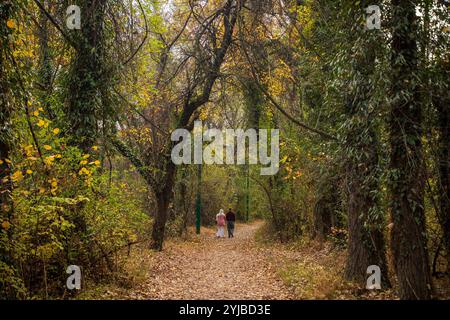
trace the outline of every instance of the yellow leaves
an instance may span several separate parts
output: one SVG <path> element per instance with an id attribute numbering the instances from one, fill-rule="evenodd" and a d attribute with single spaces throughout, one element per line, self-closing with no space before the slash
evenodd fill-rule
<path id="1" fill-rule="evenodd" d="M 98 146 L 93 146 L 92 149 L 93 151 L 97 151 L 98 150 Z"/>
<path id="2" fill-rule="evenodd" d="M 88 164 L 93 165 L 94 165 L 98 167 L 99 165 L 100 167 L 101 162 L 98 160 L 94 160 L 96 161 L 93 161 Z"/>
<path id="3" fill-rule="evenodd" d="M 8 19 L 6 24 L 9 29 L 13 29 L 15 28 L 15 24 L 14 20 L 10 19 Z"/>
<path id="4" fill-rule="evenodd" d="M 73 224 L 66 220 L 61 216 L 60 217 L 61 224 L 60 224 L 62 232 L 63 231 L 65 231 L 65 230 L 70 228 L 74 226 Z"/>
<path id="5" fill-rule="evenodd" d="M 82 160 L 81 162 L 80 160 L 80 165 L 85 165 L 89 162 L 86 160 Z"/>
<path id="6" fill-rule="evenodd" d="M 58 135 L 60 131 L 60 129 L 59 128 L 55 128 L 54 130 L 53 128 L 53 133 L 54 135 Z"/>
<path id="7" fill-rule="evenodd" d="M 130 234 L 128 238 L 128 239 L 130 242 L 134 242 L 138 240 L 138 236 L 137 235 L 133 233 L 134 234 Z"/>
<path id="8" fill-rule="evenodd" d="M 83 159 L 87 159 L 91 156 L 89 154 L 85 154 L 82 156 Z"/>
<path id="9" fill-rule="evenodd" d="M 24 178 L 23 174 L 21 170 L 16 170 L 18 171 L 15 171 L 11 177 L 12 181 L 15 182 L 20 182 Z"/>
<path id="10" fill-rule="evenodd" d="M 1 225 L 3 229 L 7 231 L 8 229 L 9 231 L 10 226 L 10 222 L 6 220 L 4 221 L 3 221 Z"/>
<path id="11" fill-rule="evenodd" d="M 24 146 L 24 151 L 26 155 L 28 158 L 32 157 L 33 154 L 35 150 L 34 149 L 33 145 L 28 145 Z"/>
<path id="12" fill-rule="evenodd" d="M 208 114 L 204 108 L 203 110 L 201 110 L 199 117 L 199 118 L 201 121 L 205 121 L 208 117 Z"/>
<path id="13" fill-rule="evenodd" d="M 30 175 L 34 172 L 30 169 L 27 169 L 26 172 L 29 176 Z"/>
<path id="14" fill-rule="evenodd" d="M 57 159 L 61 159 L 62 157 L 62 155 L 60 154 L 56 154 L 55 157 Z"/>
<path id="15" fill-rule="evenodd" d="M 37 124 L 39 127 L 43 127 L 47 124 L 46 123 L 44 120 L 40 119 Z"/>
<path id="16" fill-rule="evenodd" d="M 314 30 L 315 17 L 316 15 L 311 6 L 309 5 L 303 5 L 305 6 L 301 6 L 297 7 L 297 19 L 299 23 L 301 26 L 302 34 L 307 37 L 310 37 L 311 35 L 312 30 Z"/>
<path id="17" fill-rule="evenodd" d="M 4 162 L 4 161 L 0 159 L 0 164 L 1 166 Z"/>
<path id="18" fill-rule="evenodd" d="M 280 96 L 283 92 L 283 85 L 281 82 L 274 78 L 270 78 L 268 81 L 268 89 L 271 95 L 276 96 Z"/>
<path id="19" fill-rule="evenodd" d="M 293 78 L 291 69 L 283 60 L 279 59 L 277 67 L 269 73 L 263 76 L 263 82 L 266 84 L 271 95 L 276 96 L 280 96 L 286 91 L 285 87 Z"/>
<path id="20" fill-rule="evenodd" d="M 82 167 L 79 171 L 78 173 L 80 176 L 83 175 L 89 176 L 92 175 L 91 171 L 89 171 L 86 167 Z"/>
<path id="21" fill-rule="evenodd" d="M 33 114 L 36 118 L 37 117 L 39 116 L 39 111 L 34 111 Z"/>
<path id="22" fill-rule="evenodd" d="M 51 194 L 55 196 L 56 194 L 56 192 L 58 188 L 58 183 L 56 179 L 57 178 L 53 178 L 49 180 L 48 181 L 49 185 L 50 183 L 51 188 L 50 190 Z"/>
<path id="23" fill-rule="evenodd" d="M 45 150 L 49 151 L 53 149 L 52 148 L 50 145 L 45 145 L 43 146 Z"/>
<path id="24" fill-rule="evenodd" d="M 53 165 L 55 157 L 56 156 L 52 155 L 50 156 L 49 156 L 45 158 L 44 159 L 44 163 L 49 166 Z"/>

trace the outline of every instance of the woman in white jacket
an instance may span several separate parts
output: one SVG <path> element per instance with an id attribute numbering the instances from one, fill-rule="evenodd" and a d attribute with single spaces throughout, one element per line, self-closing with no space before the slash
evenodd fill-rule
<path id="1" fill-rule="evenodd" d="M 225 232 L 226 216 L 224 213 L 223 209 L 220 209 L 219 213 L 216 216 L 217 229 L 217 233 L 216 234 L 217 238 L 224 238 L 225 236 Z"/>

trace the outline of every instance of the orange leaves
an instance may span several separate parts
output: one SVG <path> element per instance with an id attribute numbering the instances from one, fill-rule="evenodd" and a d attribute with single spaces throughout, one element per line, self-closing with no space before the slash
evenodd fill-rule
<path id="1" fill-rule="evenodd" d="M 7 20 L 6 24 L 9 29 L 13 29 L 15 28 L 15 24 L 14 20 L 10 19 L 8 20 Z"/>
<path id="2" fill-rule="evenodd" d="M 9 231 L 10 226 L 10 222 L 6 220 L 4 221 L 3 221 L 1 225 L 3 229 L 7 231 L 8 229 Z"/>

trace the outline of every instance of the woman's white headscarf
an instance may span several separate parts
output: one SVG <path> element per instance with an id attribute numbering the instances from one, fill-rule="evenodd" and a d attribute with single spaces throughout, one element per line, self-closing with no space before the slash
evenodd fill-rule
<path id="1" fill-rule="evenodd" d="M 224 214 L 224 210 L 222 208 L 221 210 L 220 208 L 219 215 L 223 215 Z"/>

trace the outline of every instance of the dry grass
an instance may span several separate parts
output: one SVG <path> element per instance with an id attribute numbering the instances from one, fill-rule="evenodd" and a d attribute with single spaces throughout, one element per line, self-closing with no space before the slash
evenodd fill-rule
<path id="1" fill-rule="evenodd" d="M 345 250 L 329 242 L 321 242 L 309 240 L 305 237 L 296 242 L 285 244 L 279 244 L 272 235 L 267 236 L 265 232 L 271 232 L 270 227 L 265 226 L 258 231 L 257 238 L 261 246 L 271 247 L 278 246 L 277 250 L 284 258 L 278 259 L 279 265 L 279 274 L 285 283 L 294 289 L 297 299 L 337 299 L 397 299 L 392 289 L 377 291 L 369 291 L 359 285 L 345 280 L 344 273 L 346 254 Z"/>

